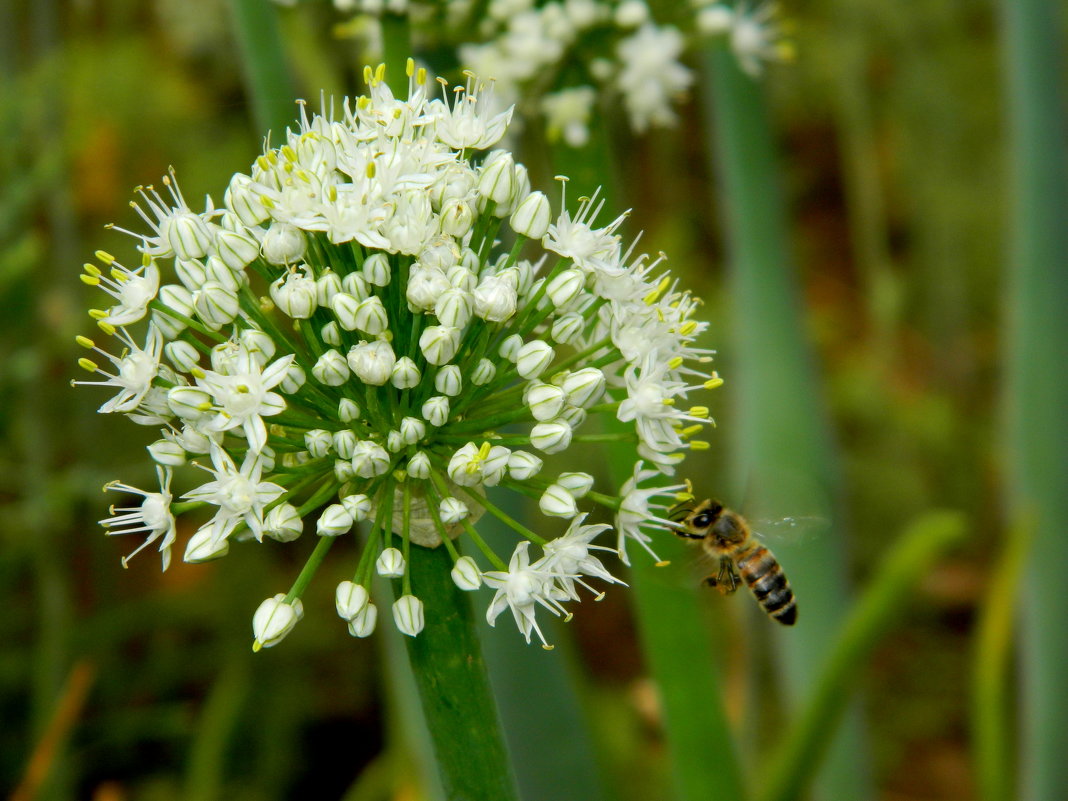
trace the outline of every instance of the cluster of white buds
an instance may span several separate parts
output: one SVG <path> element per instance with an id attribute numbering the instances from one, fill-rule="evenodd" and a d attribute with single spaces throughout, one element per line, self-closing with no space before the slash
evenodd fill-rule
<path id="1" fill-rule="evenodd" d="M 699 33 L 711 36 L 722 36 L 727 38 L 731 50 L 737 59 L 740 67 L 753 78 L 760 77 L 767 62 L 788 62 L 794 58 L 794 48 L 791 42 L 783 38 L 782 28 L 775 20 L 778 9 L 774 2 L 764 2 L 752 7 L 742 1 L 733 6 L 706 0 L 696 0 L 697 11 L 696 22 Z"/>
<path id="2" fill-rule="evenodd" d="M 319 540 L 308 566 L 290 591 L 266 600 L 254 616 L 255 648 L 276 644 L 300 621 L 302 594 L 327 549 L 350 532 L 367 531 L 358 563 L 337 589 L 337 610 L 354 636 L 370 635 L 379 617 L 368 588 L 375 573 L 395 580 L 399 592 L 391 614 L 399 630 L 414 637 L 424 626 L 424 607 L 408 571 L 412 548 L 444 546 L 453 560 L 452 578 L 462 590 L 497 589 L 487 613 L 491 623 L 506 606 L 529 642 L 533 632 L 545 643 L 534 616 L 538 605 L 560 616 L 589 578 L 616 581 L 594 554 L 598 548 L 625 555 L 628 539 L 647 546 L 682 487 L 655 480 L 672 474 L 708 417 L 707 408 L 686 403 L 691 392 L 719 385 L 707 352 L 694 343 L 707 324 L 692 318 L 699 301 L 678 287 L 661 263 L 624 247 L 617 231 L 626 215 L 599 226 L 597 194 L 553 215 L 547 195 L 531 190 L 525 168 L 504 151 L 487 152 L 504 134 L 512 112 L 488 112 L 474 78 L 450 100 L 428 97 L 426 75 L 409 63 L 408 99 L 394 97 L 379 71 L 366 70 L 369 95 L 301 121 L 245 173 L 232 176 L 221 207 L 192 212 L 170 173 L 163 194 L 146 187 L 135 205 L 150 231 L 134 235 L 143 259 L 133 270 L 102 251 L 81 278 L 107 295 L 105 308 L 89 311 L 103 333 L 118 341 L 110 352 L 83 336 L 77 342 L 99 356 L 80 365 L 117 393 L 99 408 L 163 430 L 148 450 L 159 472 L 159 492 L 113 483 L 106 488 L 143 498 L 100 522 L 113 534 L 140 534 L 161 552 L 165 569 L 177 539 L 176 514 L 200 515 L 203 522 L 185 543 L 184 560 L 196 563 L 225 555 L 234 542 L 292 541 L 310 529 Z M 594 491 L 594 476 L 573 470 L 548 474 L 543 457 L 614 440 L 636 447 L 634 474 L 617 493 Z M 538 533 L 510 518 L 493 498 L 496 486 L 537 499 L 549 530 L 567 525 L 558 537 Z M 508 563 L 487 546 L 473 526 L 486 510 L 508 524 L 520 539 Z M 584 524 L 590 503 L 615 514 L 615 547 L 591 544 L 609 525 Z M 172 473 L 188 464 L 208 473 L 208 480 L 172 500 Z M 629 423 L 623 433 L 587 433 L 594 415 Z"/>

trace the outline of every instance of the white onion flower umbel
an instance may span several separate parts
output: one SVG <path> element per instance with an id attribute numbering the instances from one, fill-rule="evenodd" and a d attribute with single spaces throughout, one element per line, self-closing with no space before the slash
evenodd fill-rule
<path id="1" fill-rule="evenodd" d="M 506 132 L 512 112 L 492 113 L 476 80 L 432 99 L 424 72 L 409 65 L 409 98 L 395 98 L 379 71 L 366 70 L 369 95 L 301 119 L 245 173 L 230 178 L 222 206 L 192 211 L 171 174 L 134 204 L 149 230 L 135 234 L 141 263 L 131 269 L 101 250 L 81 278 L 107 296 L 89 315 L 113 342 L 110 350 L 83 336 L 76 341 L 97 356 L 78 363 L 99 378 L 81 383 L 111 388 L 116 394 L 98 408 L 161 431 L 147 449 L 160 475 L 158 492 L 114 482 L 105 487 L 138 500 L 100 521 L 110 534 L 142 535 L 135 553 L 155 543 L 167 568 L 173 547 L 184 547 L 184 561 L 200 563 L 261 542 L 319 538 L 307 567 L 289 591 L 266 600 L 252 617 L 256 650 L 281 642 L 303 616 L 301 597 L 327 549 L 340 539 L 359 551 L 347 575 L 337 576 L 337 610 L 352 636 L 367 637 L 380 617 L 368 591 L 375 572 L 399 583 L 391 617 L 400 631 L 414 638 L 434 619 L 436 598 L 422 596 L 409 571 L 413 549 L 443 547 L 451 557 L 451 580 L 465 592 L 488 587 L 488 620 L 509 609 L 522 635 L 546 643 L 536 612 L 571 617 L 564 607 L 595 582 L 618 582 L 595 554 L 610 551 L 627 560 L 628 541 L 645 547 L 684 487 L 669 479 L 708 417 L 707 407 L 691 404 L 690 394 L 720 383 L 697 339 L 707 324 L 692 317 L 700 302 L 677 285 L 662 263 L 627 249 L 618 233 L 626 214 L 603 221 L 597 193 L 552 215 L 546 194 L 530 190 L 526 170 L 506 151 L 490 150 Z M 568 462 L 568 452 L 595 450 L 616 440 L 634 452 L 631 477 L 615 492 Z M 496 554 L 474 528 L 485 511 L 507 524 L 518 536 L 512 554 Z M 507 491 L 535 500 L 545 518 L 528 528 L 498 506 Z M 593 543 L 613 526 L 584 521 L 598 505 L 615 517 L 612 546 Z M 199 527 L 180 544 L 176 516 L 199 520 Z M 614 434 L 590 423 L 597 417 L 618 420 Z M 363 546 L 352 533 L 362 526 L 368 532 Z M 174 499 L 171 484 L 193 488 Z"/>

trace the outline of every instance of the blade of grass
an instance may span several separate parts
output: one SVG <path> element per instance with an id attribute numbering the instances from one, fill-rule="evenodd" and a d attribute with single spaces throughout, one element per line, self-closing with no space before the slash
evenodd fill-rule
<path id="1" fill-rule="evenodd" d="M 842 716 L 863 673 L 861 665 L 881 637 L 903 610 L 916 585 L 940 555 L 963 539 L 966 530 L 960 513 L 946 511 L 929 512 L 910 525 L 892 548 L 850 613 L 817 675 L 812 691 L 805 700 L 802 713 L 788 735 L 781 751 L 770 765 L 758 796 L 759 801 L 790 801 L 799 798 L 828 750 L 833 732 Z"/>
<path id="2" fill-rule="evenodd" d="M 1013 750 L 1013 723 L 1010 710 L 1010 664 L 1013 651 L 1018 596 L 1023 566 L 1032 534 L 1025 526 L 1017 525 L 1010 529 L 1006 545 L 995 567 L 983 605 L 976 638 L 975 671 L 972 694 L 972 724 L 975 755 L 973 759 L 982 801 L 1010 801 L 1013 797 L 1015 757 Z"/>
<path id="3" fill-rule="evenodd" d="M 240 53 L 248 94 L 251 102 L 254 122 L 258 132 L 274 132 L 276 141 L 295 116 L 295 91 L 291 82 L 277 19 L 278 9 L 275 4 L 266 0 L 228 0 L 234 31 Z"/>
<path id="4" fill-rule="evenodd" d="M 773 136 L 761 87 L 739 69 L 731 53 L 716 47 L 703 58 L 704 105 L 710 134 L 708 156 L 718 177 L 726 211 L 725 230 L 729 253 L 728 289 L 734 309 L 731 322 L 733 362 L 722 369 L 733 398 L 730 430 L 736 476 L 755 488 L 766 511 L 776 514 L 804 514 L 823 499 L 830 506 L 838 493 L 837 463 L 820 400 L 820 389 L 798 307 L 799 295 L 788 244 L 787 220 Z M 795 631 L 777 633 L 787 695 L 796 705 L 812 682 L 837 633 L 848 599 L 844 542 L 833 532 L 804 543 L 787 542 L 775 547 L 799 598 L 799 622 Z M 817 785 L 826 798 L 863 798 L 871 795 L 866 742 L 858 718 L 841 731 Z"/>
<path id="5" fill-rule="evenodd" d="M 1025 520 L 1034 522 L 1034 536 L 1021 597 L 1021 635 L 1020 798 L 1034 800 L 1065 797 L 1068 792 L 1068 766 L 1063 747 L 1068 738 L 1068 628 L 1063 625 L 1063 611 L 1068 605 L 1068 584 L 1064 579 L 1064 565 L 1068 564 L 1068 539 L 1061 530 L 1068 515 L 1068 495 L 1064 491 L 1064 478 L 1068 473 L 1068 375 L 1068 227 L 1068 163 L 1063 29 L 1060 4 L 1046 0 L 1003 0 L 1002 7 L 1009 124 L 1008 150 L 1011 181 L 1011 250 L 1007 269 L 1004 404 L 1010 520 L 1016 525 Z"/>
<path id="6" fill-rule="evenodd" d="M 192 742 L 183 797 L 191 801 L 209 801 L 220 797 L 226 776 L 225 768 L 227 752 L 249 689 L 249 657 L 246 648 L 231 648 L 227 655 L 227 659 L 207 698 L 204 708 L 198 719 L 197 732 Z"/>

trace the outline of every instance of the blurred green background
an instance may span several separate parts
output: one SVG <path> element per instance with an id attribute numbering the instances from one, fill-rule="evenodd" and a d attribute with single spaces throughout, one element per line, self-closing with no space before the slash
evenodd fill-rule
<path id="1" fill-rule="evenodd" d="M 283 646 L 252 656 L 249 616 L 260 601 L 289 585 L 304 553 L 272 543 L 207 565 L 176 564 L 164 575 L 150 555 L 120 569 L 129 542 L 105 538 L 95 522 L 107 513 L 100 486 L 117 476 L 138 486 L 152 473 L 140 440 L 127 421 L 96 416 L 93 390 L 71 390 L 90 293 L 75 276 L 98 247 L 130 259 L 133 242 L 103 230 L 106 222 L 136 228 L 130 189 L 155 181 L 174 164 L 191 205 L 208 192 L 219 202 L 227 180 L 260 153 L 262 133 L 247 85 L 231 7 L 223 0 L 9 0 L 0 4 L 0 286 L 5 312 L 0 328 L 0 642 L 0 793 L 40 777 L 34 797 L 54 799 L 414 799 L 433 796 L 421 737 L 405 672 L 387 631 L 368 642 L 351 639 L 333 612 L 332 583 L 320 580 L 305 599 L 307 618 Z M 993 607 L 1011 625 L 1012 570 L 1003 563 L 1012 527 L 1005 511 L 1007 472 L 999 413 L 1003 381 L 1010 204 L 1002 25 L 991 2 L 816 0 L 785 7 L 799 54 L 794 65 L 772 67 L 764 79 L 779 160 L 803 337 L 810 345 L 818 383 L 774 399 L 785 406 L 812 404 L 826 414 L 834 478 L 762 510 L 761 487 L 784 479 L 747 470 L 742 425 L 752 397 L 729 390 L 742 365 L 739 316 L 758 327 L 776 325 L 740 303 L 728 272 L 723 177 L 708 165 L 708 141 L 723 136 L 700 79 L 674 128 L 637 137 L 608 118 L 615 204 L 635 209 L 625 233 L 644 231 L 643 248 L 670 253 L 672 269 L 705 300 L 718 369 L 728 384 L 713 400 L 711 450 L 692 456 L 683 473 L 748 513 L 821 516 L 833 532 L 812 532 L 829 583 L 863 588 L 899 531 L 933 507 L 960 510 L 969 522 L 968 539 L 918 582 L 898 620 L 856 670 L 872 798 L 957 801 L 980 794 L 972 708 L 983 608 L 992 585 L 1007 587 Z M 554 633 L 561 649 L 515 656 L 515 631 L 490 632 L 487 648 L 513 750 L 523 754 L 525 736 L 586 774 L 594 796 L 632 801 L 666 797 L 671 780 L 660 704 L 636 630 L 631 592 L 617 587 Z M 755 776 L 787 725 L 783 705 L 794 664 L 748 597 L 696 596 L 744 766 Z M 294 93 L 313 100 L 321 93 L 358 93 L 363 56 L 354 42 L 333 35 L 338 17 L 327 3 L 309 3 L 276 14 Z M 539 698 L 540 720 L 527 719 L 520 699 L 543 692 L 542 676 L 555 670 L 574 698 Z M 543 190 L 551 173 L 544 144 L 523 152 Z M 785 564 L 807 544 L 772 542 Z M 773 368 L 783 353 L 744 352 Z M 527 801 L 569 797 L 557 789 Z M 691 582 L 683 570 L 659 581 Z M 707 682 L 697 662 L 692 681 Z M 670 608 L 657 625 L 672 627 Z"/>

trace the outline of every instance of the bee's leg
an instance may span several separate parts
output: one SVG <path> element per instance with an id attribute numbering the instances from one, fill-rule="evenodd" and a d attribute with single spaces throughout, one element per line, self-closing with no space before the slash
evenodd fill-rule
<path id="1" fill-rule="evenodd" d="M 737 588 L 740 580 L 734 568 L 733 562 L 728 558 L 725 557 L 721 559 L 720 572 L 718 579 L 718 588 L 721 593 L 725 595 L 732 594 Z"/>

